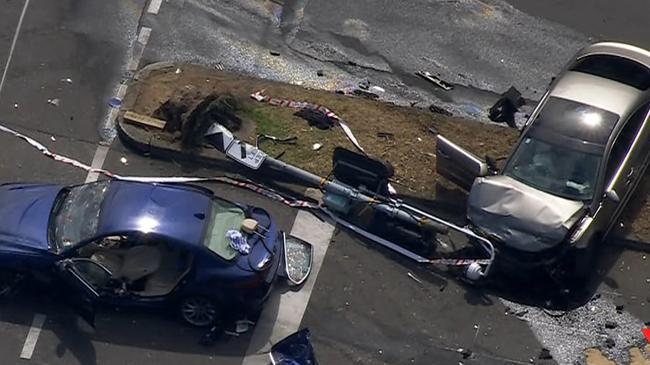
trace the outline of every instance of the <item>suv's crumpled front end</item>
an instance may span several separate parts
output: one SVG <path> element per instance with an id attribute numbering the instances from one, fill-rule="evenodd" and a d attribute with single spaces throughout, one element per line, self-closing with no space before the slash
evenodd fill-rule
<path id="1" fill-rule="evenodd" d="M 584 203 L 566 199 L 542 192 L 522 183 L 510 177 L 502 175 L 476 178 L 469 195 L 467 215 L 472 225 L 476 227 L 482 235 L 496 243 L 506 246 L 508 251 L 519 251 L 525 254 L 531 254 L 547 252 L 562 243 L 566 238 L 574 225 L 584 212 Z"/>

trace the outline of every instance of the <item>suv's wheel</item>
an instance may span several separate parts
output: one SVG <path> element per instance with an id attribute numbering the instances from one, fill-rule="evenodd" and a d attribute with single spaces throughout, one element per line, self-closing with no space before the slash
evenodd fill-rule
<path id="1" fill-rule="evenodd" d="M 191 296 L 182 300 L 179 308 L 182 319 L 189 324 L 198 327 L 203 327 L 211 325 L 219 318 L 220 312 L 219 307 L 215 301 L 203 296 Z"/>

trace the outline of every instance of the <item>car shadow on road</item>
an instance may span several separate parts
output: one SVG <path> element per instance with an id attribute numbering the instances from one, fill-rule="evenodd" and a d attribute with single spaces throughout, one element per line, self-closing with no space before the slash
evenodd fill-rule
<path id="1" fill-rule="evenodd" d="M 106 344 L 110 345 L 111 353 L 122 347 L 136 363 L 139 356 L 143 361 L 153 353 L 157 352 L 211 356 L 216 357 L 241 357 L 246 354 L 252 331 L 237 337 L 223 335 L 207 346 L 199 342 L 208 329 L 192 327 L 181 322 L 176 314 L 166 310 L 159 310 L 103 306 L 97 309 L 94 329 L 85 322 L 59 297 L 44 292 L 43 288 L 35 287 L 31 284 L 17 290 L 1 301 L 0 322 L 16 324 L 26 327 L 30 326 L 34 313 L 44 313 L 47 319 L 42 332 L 49 332 L 53 336 L 42 334 L 40 353 L 46 348 L 53 349 L 53 353 L 46 356 L 61 358 L 62 363 L 69 363 L 66 358 L 71 357 L 82 364 L 99 364 L 98 359 L 106 349 L 98 349 Z M 53 337 L 55 343 L 46 343 Z M 135 353 L 129 348 L 135 348 L 139 352 Z"/>

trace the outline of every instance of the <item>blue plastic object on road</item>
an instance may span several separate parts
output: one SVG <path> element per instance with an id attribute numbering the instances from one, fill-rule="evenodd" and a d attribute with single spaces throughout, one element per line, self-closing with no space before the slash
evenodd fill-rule
<path id="1" fill-rule="evenodd" d="M 229 240 L 229 243 L 232 248 L 242 254 L 249 254 L 251 248 L 246 239 L 240 231 L 234 230 L 229 230 L 226 232 L 226 236 Z"/>

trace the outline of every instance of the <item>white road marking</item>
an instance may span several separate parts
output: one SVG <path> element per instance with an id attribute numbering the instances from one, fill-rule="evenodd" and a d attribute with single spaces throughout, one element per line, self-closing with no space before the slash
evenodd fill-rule
<path id="1" fill-rule="evenodd" d="M 109 146 L 103 145 L 99 145 L 96 150 L 92 160 L 91 167 L 95 169 L 101 169 L 105 161 L 109 148 Z M 96 172 L 92 171 L 87 174 L 85 181 L 87 183 L 97 181 L 99 174 Z"/>
<path id="2" fill-rule="evenodd" d="M 137 40 L 133 47 L 132 52 L 131 58 L 128 64 L 127 70 L 131 71 L 135 71 L 137 69 L 145 49 L 151 34 L 152 29 L 148 27 L 141 27 Z"/>
<path id="3" fill-rule="evenodd" d="M 291 231 L 291 235 L 298 237 L 312 244 L 314 249 L 313 264 L 310 276 L 298 292 L 289 291 L 283 294 L 274 292 L 268 302 L 256 326 L 245 357 L 241 365 L 269 365 L 268 355 L 271 345 L 298 330 L 310 298 L 315 283 L 334 231 L 334 226 L 315 217 L 309 212 L 300 210 L 297 214 Z"/>
<path id="4" fill-rule="evenodd" d="M 25 359 L 29 360 L 32 356 L 44 323 L 46 318 L 45 314 L 35 314 L 29 331 L 22 350 L 20 356 L 21 359 Z"/>
<path id="5" fill-rule="evenodd" d="M 16 29 L 14 35 L 7 60 L 4 68 L 2 76 L 0 80 L 0 94 L 1 94 L 8 71 L 12 58 L 15 47 L 22 25 L 23 20 L 27 10 L 30 0 L 26 0 L 23 7 Z"/>
<path id="6" fill-rule="evenodd" d="M 159 11 L 161 6 L 162 0 L 151 0 L 149 4 L 147 12 L 154 15 L 158 14 Z"/>

